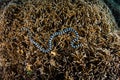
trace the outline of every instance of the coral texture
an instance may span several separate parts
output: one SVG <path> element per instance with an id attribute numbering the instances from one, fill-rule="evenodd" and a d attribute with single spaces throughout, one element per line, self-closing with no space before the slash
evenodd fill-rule
<path id="1" fill-rule="evenodd" d="M 1 7 L 0 14 L 0 79 L 5 80 L 119 80 L 120 72 L 120 32 L 116 29 L 117 25 L 110 11 L 106 5 L 102 1 L 98 0 L 12 0 Z M 28 28 L 32 33 L 32 38 L 42 46 L 45 48 L 49 48 L 48 42 L 50 35 L 63 30 L 64 29 L 69 27 L 77 31 L 79 35 L 78 41 L 74 43 L 77 44 L 81 43 L 81 47 L 73 49 L 69 44 L 76 37 L 74 33 L 64 34 L 60 36 L 55 37 L 52 41 L 54 45 L 52 51 L 46 54 L 43 53 L 30 42 L 29 36 L 27 31 L 20 31 L 24 27 Z"/>

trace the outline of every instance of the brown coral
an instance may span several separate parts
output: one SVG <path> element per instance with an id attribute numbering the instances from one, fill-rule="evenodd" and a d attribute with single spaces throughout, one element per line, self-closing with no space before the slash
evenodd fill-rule
<path id="1" fill-rule="evenodd" d="M 119 79 L 120 74 L 120 40 L 119 36 L 115 30 L 116 24 L 109 10 L 106 5 L 102 2 L 98 0 L 41 0 L 20 0 L 22 1 L 17 0 L 13 0 L 3 9 L 1 10 L 0 17 L 0 58 L 3 60 L 0 60 L 2 68 L 2 73 L 0 77 L 1 79 L 8 80 L 8 79 L 12 80 L 16 79 L 19 80 L 23 79 L 24 80 L 42 80 L 40 79 L 47 80 L 77 80 L 81 79 L 90 80 L 99 80 L 104 79 L 115 80 Z M 54 43 L 54 47 L 52 52 L 48 54 L 44 54 L 37 49 L 33 44 L 31 44 L 27 35 L 27 32 L 22 32 L 21 29 L 23 27 L 27 27 L 34 33 L 33 38 L 38 42 L 44 47 L 48 47 L 47 45 L 48 37 L 53 33 L 64 28 L 71 27 L 78 31 L 80 37 L 79 42 L 83 44 L 80 48 L 76 49 L 71 48 L 69 45 L 71 37 L 75 37 L 70 34 L 64 34 L 66 35 L 56 37 L 53 42 Z"/>

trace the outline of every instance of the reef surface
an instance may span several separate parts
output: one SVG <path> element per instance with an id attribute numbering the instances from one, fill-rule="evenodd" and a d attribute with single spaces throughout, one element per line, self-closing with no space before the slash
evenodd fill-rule
<path id="1" fill-rule="evenodd" d="M 100 0 L 11 0 L 8 2 L 0 3 L 2 5 L 0 8 L 0 80 L 119 80 L 120 78 L 120 32 L 116 28 L 118 27 L 113 16 L 111 12 L 105 3 Z M 55 37 L 52 42 L 54 46 L 49 53 L 44 53 L 40 51 L 37 47 L 30 42 L 29 36 L 27 31 L 23 31 L 20 29 L 24 27 L 28 28 L 33 33 L 32 38 L 42 46 L 45 48 L 48 48 L 48 40 L 51 34 L 65 29 L 70 27 L 77 31 L 79 35 L 79 39 L 75 44 L 81 43 L 81 47 L 73 49 L 70 45 L 70 41 L 75 38 L 75 33 L 69 33 Z"/>

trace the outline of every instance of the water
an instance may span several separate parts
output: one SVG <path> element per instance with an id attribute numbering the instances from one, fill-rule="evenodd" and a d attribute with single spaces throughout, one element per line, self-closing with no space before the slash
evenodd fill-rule
<path id="1" fill-rule="evenodd" d="M 116 3 L 120 5 L 120 0 L 114 0 Z"/>
<path id="2" fill-rule="evenodd" d="M 104 2 L 105 2 L 112 12 L 113 16 L 114 16 L 119 28 L 120 28 L 120 0 L 104 0 Z"/>

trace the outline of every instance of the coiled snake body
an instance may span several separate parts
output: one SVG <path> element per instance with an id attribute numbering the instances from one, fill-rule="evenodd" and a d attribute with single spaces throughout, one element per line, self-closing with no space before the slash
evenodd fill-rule
<path id="1" fill-rule="evenodd" d="M 31 43 L 33 43 L 38 49 L 44 53 L 47 53 L 51 51 L 52 49 L 52 42 L 53 38 L 59 35 L 66 34 L 64 33 L 70 32 L 74 32 L 76 37 L 76 38 L 73 39 L 70 43 L 71 47 L 76 48 L 77 48 L 82 44 L 74 45 L 74 44 L 78 39 L 79 35 L 77 31 L 71 28 L 66 28 L 62 31 L 56 32 L 51 35 L 49 39 L 48 44 L 49 48 L 48 49 L 44 49 L 43 47 L 38 44 L 40 43 L 35 42 L 32 37 L 31 31 L 27 28 L 23 27 L 22 30 L 28 31 L 28 35 Z"/>

